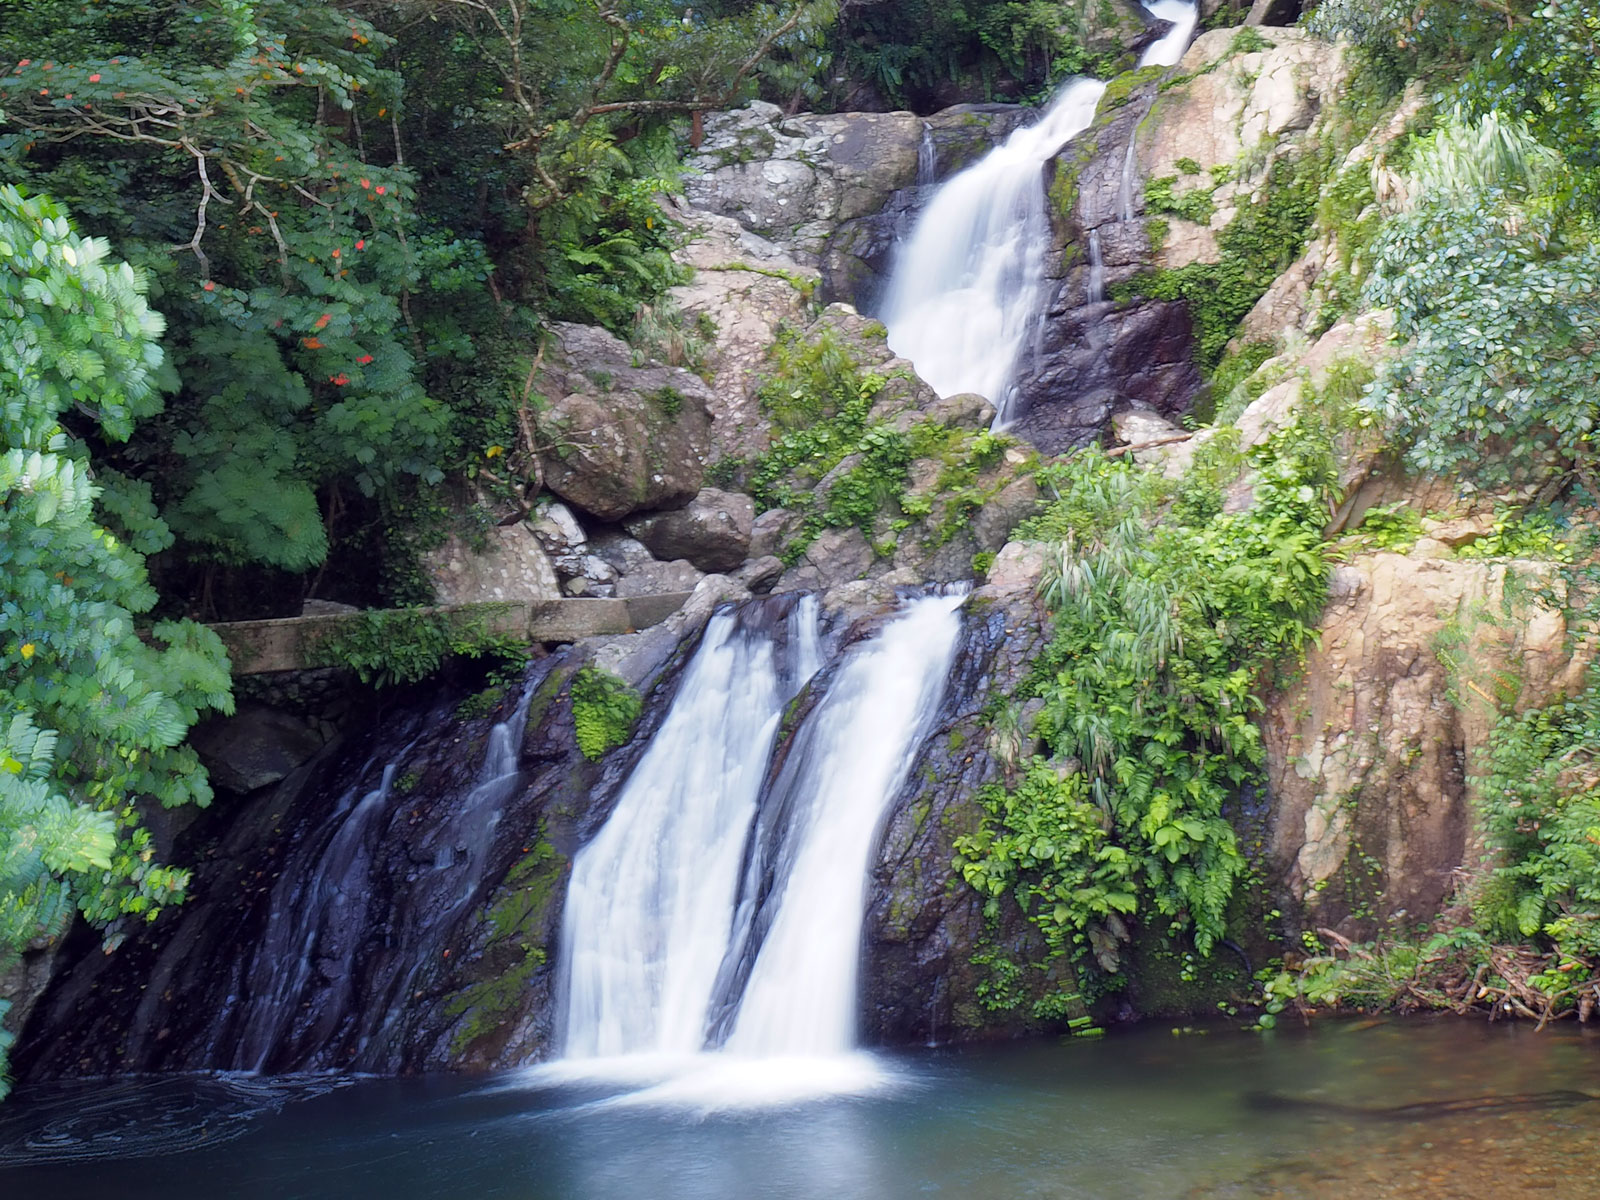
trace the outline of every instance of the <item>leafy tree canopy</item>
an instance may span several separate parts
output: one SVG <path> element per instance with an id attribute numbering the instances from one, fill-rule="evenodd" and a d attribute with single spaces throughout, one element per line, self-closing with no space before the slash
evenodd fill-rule
<path id="1" fill-rule="evenodd" d="M 202 710 L 232 711 L 226 658 L 215 634 L 191 622 L 163 622 L 140 631 L 134 621 L 155 603 L 141 551 L 160 548 L 168 536 L 138 491 L 115 479 L 96 483 L 86 446 L 62 422 L 92 424 L 100 437 L 122 439 L 160 407 L 153 383 L 161 367 L 161 319 L 145 305 L 145 279 L 126 263 L 111 260 L 105 241 L 79 237 L 58 205 L 0 186 L 0 964 L 34 937 L 59 931 L 74 907 L 102 925 L 128 913 L 151 917 L 182 894 L 188 873 L 158 865 L 138 814 L 141 804 L 208 803 L 211 795 L 204 769 L 183 741 Z M 125 536 L 113 530 L 95 500 L 119 487 L 118 500 L 100 508 L 134 515 Z"/>

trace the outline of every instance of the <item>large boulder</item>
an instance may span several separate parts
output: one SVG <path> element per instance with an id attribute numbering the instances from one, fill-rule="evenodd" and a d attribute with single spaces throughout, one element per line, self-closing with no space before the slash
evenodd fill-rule
<path id="1" fill-rule="evenodd" d="M 744 228 L 733 218 L 680 207 L 673 211 L 689 235 L 674 257 L 694 272 L 690 281 L 671 290 L 671 297 L 687 320 L 708 329 L 709 343 L 704 360 L 712 381 L 707 409 L 711 422 L 711 453 L 714 458 L 758 453 L 767 447 L 766 424 L 755 399 L 768 351 L 783 326 L 804 324 L 811 317 L 811 298 L 819 280 L 815 270 L 797 261 L 775 244 Z"/>
<path id="2" fill-rule="evenodd" d="M 712 397 L 703 380 L 685 369 L 652 364 L 635 367 L 633 350 L 603 329 L 560 323 L 552 326 L 556 348 L 538 381 L 549 401 L 537 417 L 541 443 L 540 463 L 546 487 L 575 508 L 603 521 L 615 521 L 637 512 L 682 506 L 700 490 L 710 449 L 708 408 Z"/>
<path id="3" fill-rule="evenodd" d="M 1169 229 L 1163 244 L 1152 249 L 1154 266 L 1177 269 L 1191 262 L 1217 262 L 1217 234 L 1228 226 L 1242 206 L 1253 202 L 1270 166 L 1281 157 L 1299 155 L 1317 143 L 1319 117 L 1345 86 L 1351 67 L 1343 48 L 1297 30 L 1270 28 L 1259 32 L 1266 49 L 1238 50 L 1235 30 L 1216 30 L 1197 37 L 1177 69 L 1184 81 L 1151 99 L 1136 130 L 1135 163 L 1141 187 L 1133 205 L 1137 220 L 1146 218 L 1148 181 L 1166 179 L 1176 200 L 1205 189 L 1214 210 L 1204 224 L 1162 212 Z M 1212 171 L 1226 168 L 1232 175 L 1217 184 Z"/>
<path id="4" fill-rule="evenodd" d="M 1051 310 L 1043 333 L 1042 351 L 1018 381 L 1020 403 L 1010 431 L 1047 453 L 1057 453 L 1098 439 L 1113 413 L 1133 403 L 1168 417 L 1184 412 L 1202 383 L 1193 359 L 1192 327 L 1186 305 L 1178 302 L 1149 301 L 1125 306 L 1109 303 L 1059 305 Z"/>
<path id="5" fill-rule="evenodd" d="M 267 705 L 245 702 L 233 715 L 209 720 L 194 728 L 190 739 L 215 785 L 241 795 L 282 780 L 317 754 L 326 742 L 320 732 L 298 716 Z"/>
<path id="6" fill-rule="evenodd" d="M 1392 925 L 1426 923 L 1440 913 L 1479 864 L 1473 840 L 1473 778 L 1499 711 L 1492 697 L 1500 679 L 1518 680 L 1517 708 L 1535 708 L 1580 688 L 1587 659 L 1575 655 L 1562 609 L 1545 598 L 1544 587 L 1560 589 L 1550 564 L 1450 559 L 1421 543 L 1413 554 L 1364 554 L 1334 571 L 1328 607 L 1295 681 L 1269 699 L 1262 723 L 1274 804 L 1269 847 L 1288 900 L 1303 910 L 1306 928 L 1331 927 L 1352 938 L 1367 939 Z M 1451 657 L 1440 652 L 1444 634 L 1456 629 Z"/>
<path id="7" fill-rule="evenodd" d="M 1023 124 L 1036 120 L 1036 111 L 1016 105 L 959 104 L 924 118 L 908 112 L 855 112 L 785 116 L 779 107 L 756 100 L 742 109 L 707 117 L 705 141 L 687 164 L 698 172 L 685 180 L 685 195 L 695 208 L 733 219 L 809 268 L 822 267 L 824 299 L 868 305 L 889 266 L 895 244 L 909 228 L 935 184 L 964 168 Z"/>
<path id="8" fill-rule="evenodd" d="M 685 179 L 685 195 L 694 206 L 709 212 L 734 217 L 746 228 L 814 261 L 837 222 L 877 211 L 891 192 L 915 182 L 923 124 L 910 112 L 785 116 L 778 106 L 754 100 L 744 108 L 706 117 L 704 142 L 686 164 L 696 172 Z"/>
<path id="9" fill-rule="evenodd" d="M 686 559 L 700 570 L 709 573 L 723 573 L 738 567 L 749 553 L 755 505 L 750 497 L 706 487 L 684 508 L 632 519 L 625 523 L 626 528 L 660 560 Z"/>
<path id="10" fill-rule="evenodd" d="M 484 603 L 539 603 L 560 598 L 559 582 L 549 558 L 532 529 L 521 523 L 488 530 L 483 545 L 474 545 L 455 535 L 424 556 L 424 563 L 438 604 L 445 605 Z"/>

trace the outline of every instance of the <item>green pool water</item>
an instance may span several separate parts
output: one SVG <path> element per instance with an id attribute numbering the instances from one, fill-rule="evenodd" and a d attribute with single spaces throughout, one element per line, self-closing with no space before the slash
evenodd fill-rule
<path id="1" fill-rule="evenodd" d="M 1600 1197 L 1600 1030 L 1569 1025 L 1544 1029 L 1456 1020 L 1328 1021 L 1261 1034 L 1220 1027 L 1183 1033 L 1149 1025 L 1097 1039 L 874 1055 L 881 1082 L 864 1093 L 753 1107 L 731 1094 L 719 1108 L 715 1080 L 689 1103 L 613 1082 L 555 1081 L 539 1074 L 394 1080 L 203 1078 L 129 1080 L 25 1089 L 0 1109 L 0 1198 L 24 1200 L 219 1198 L 382 1200 L 452 1197 L 515 1200 L 703 1200 L 950 1197 L 1019 1198 L 1244 1197 Z"/>

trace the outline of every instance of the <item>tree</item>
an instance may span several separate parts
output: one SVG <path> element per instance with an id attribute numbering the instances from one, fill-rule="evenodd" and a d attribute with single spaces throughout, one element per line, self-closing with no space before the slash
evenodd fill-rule
<path id="1" fill-rule="evenodd" d="M 158 6 L 136 0 L 109 0 L 101 6 L 47 5 L 9 12 L 0 48 L 17 54 L 17 66 L 0 80 L 0 105 L 12 134 L 0 138 L 0 173 L 71 201 L 148 273 L 170 321 L 167 343 L 171 405 L 122 456 L 130 470 L 156 480 L 163 512 L 191 554 L 226 564 L 258 563 L 299 572 L 323 562 L 328 546 L 327 522 L 348 489 L 365 499 L 385 495 L 412 479 L 439 481 L 448 452 L 449 411 L 420 386 L 413 294 L 427 290 L 422 268 L 457 267 L 472 249 L 446 245 L 417 237 L 413 179 L 397 149 L 383 146 L 400 99 L 400 80 L 375 62 L 389 41 L 368 23 L 331 6 L 300 0 L 208 0 Z"/>
<path id="2" fill-rule="evenodd" d="M 58 933 L 75 907 L 100 925 L 129 914 L 150 918 L 182 896 L 188 873 L 157 864 L 138 812 L 143 805 L 206 804 L 212 798 L 205 771 L 183 740 L 203 710 L 232 711 L 227 659 L 216 634 L 190 622 L 162 622 L 140 631 L 134 620 L 156 601 L 146 577 L 144 554 L 171 539 L 153 513 L 146 491 L 120 480 L 97 481 L 84 441 L 66 426 L 93 426 L 100 436 L 119 441 L 160 408 L 154 384 L 162 365 L 161 318 L 146 307 L 144 279 L 126 263 L 110 261 L 105 241 L 80 237 L 54 202 L 0 186 L 0 963 L 36 937 Z"/>

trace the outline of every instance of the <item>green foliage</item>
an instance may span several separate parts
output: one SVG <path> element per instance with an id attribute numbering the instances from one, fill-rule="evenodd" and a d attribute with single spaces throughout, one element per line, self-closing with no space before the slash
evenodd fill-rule
<path id="1" fill-rule="evenodd" d="M 1090 799 L 1082 771 L 1058 771 L 1036 758 L 1017 787 L 1010 791 L 993 784 L 985 787 L 974 797 L 986 816 L 979 831 L 955 840 L 956 866 L 965 881 L 985 896 L 985 914 L 991 921 L 998 917 L 1002 898 L 1010 894 L 1043 932 L 1053 953 L 1092 948 L 1104 970 L 1115 971 L 1119 963 L 1119 944 L 1128 938 L 1122 917 L 1137 910 L 1136 864 L 1122 847 L 1109 843 L 1101 811 Z"/>
<path id="2" fill-rule="evenodd" d="M 1469 559 L 1509 558 L 1540 559 L 1568 563 L 1573 560 L 1573 548 L 1563 536 L 1548 512 L 1532 511 L 1518 514 L 1507 512 L 1499 514 L 1487 534 L 1461 547 L 1457 553 L 1458 557 Z"/>
<path id="3" fill-rule="evenodd" d="M 1407 553 L 1422 535 L 1422 518 L 1413 507 L 1402 501 L 1384 507 L 1369 509 L 1362 518 L 1356 533 L 1363 545 L 1372 549 Z"/>
<path id="4" fill-rule="evenodd" d="M 1164 176 L 1149 180 L 1145 185 L 1145 202 L 1147 211 L 1158 213 L 1169 213 L 1198 224 L 1208 225 L 1216 210 L 1211 188 L 1194 188 L 1179 194 L 1174 193 L 1177 176 Z"/>
<path id="5" fill-rule="evenodd" d="M 643 703 L 639 693 L 620 678 L 606 671 L 587 666 L 575 673 L 570 686 L 571 701 L 578 748 L 588 760 L 597 761 L 608 751 L 627 742 L 642 711 Z"/>
<path id="6" fill-rule="evenodd" d="M 390 41 L 364 20 L 308 0 L 209 0 L 162 9 L 127 0 L 80 9 L 33 5 L 6 22 L 0 43 L 20 64 L 0 85 L 9 133 L 0 137 L 0 173 L 71 198 L 150 279 L 168 319 L 166 389 L 174 393 L 161 420 L 145 424 L 118 466 L 154 484 L 163 513 L 189 554 L 230 565 L 261 564 L 298 572 L 324 560 L 328 544 L 320 492 L 350 485 L 358 497 L 375 497 L 416 479 L 438 481 L 447 440 L 448 414 L 421 386 L 415 317 L 434 277 L 449 291 L 461 270 L 472 273 L 471 248 L 418 230 L 412 172 L 365 149 L 361 121 L 378 125 L 400 96 L 400 78 L 375 61 Z"/>
<path id="7" fill-rule="evenodd" d="M 638 311 L 675 285 L 686 281 L 689 273 L 669 257 L 678 240 L 678 226 L 668 220 L 655 197 L 676 188 L 673 180 L 641 175 L 631 158 L 615 145 L 592 145 L 585 169 L 585 186 L 550 207 L 542 216 L 542 239 L 548 250 L 542 274 L 541 299 L 552 318 L 599 324 L 625 336 L 632 328 Z"/>
<path id="8" fill-rule="evenodd" d="M 1471 471 L 1492 482 L 1529 474 L 1551 450 L 1565 463 L 1592 463 L 1595 410 L 1588 391 L 1596 374 L 1595 349 L 1600 331 L 1600 247 L 1564 227 L 1539 189 L 1554 176 L 1549 153 L 1514 122 L 1483 120 L 1473 129 L 1442 128 L 1419 153 L 1416 208 L 1387 223 L 1373 246 L 1374 270 L 1367 289 L 1368 302 L 1394 309 L 1397 335 L 1409 349 L 1383 372 L 1371 392 L 1370 405 L 1391 420 L 1412 464 L 1428 472 Z"/>
<path id="9" fill-rule="evenodd" d="M 1493 889 L 1479 902 L 1480 914 L 1491 933 L 1504 939 L 1531 938 L 1553 947 L 1562 955 L 1588 959 L 1591 966 L 1600 965 L 1600 761 L 1600 683 L 1592 674 L 1588 688 L 1572 700 L 1522 714 L 1502 717 L 1491 735 L 1484 775 L 1477 780 L 1483 827 L 1496 862 Z"/>
<path id="10" fill-rule="evenodd" d="M 1269 169 L 1260 201 L 1243 204 L 1234 220 L 1218 235 L 1221 261 L 1147 273 L 1111 289 L 1112 298 L 1124 300 L 1134 295 L 1186 302 L 1195 326 L 1197 360 L 1206 370 L 1217 366 L 1239 323 L 1275 279 L 1300 253 L 1312 224 L 1329 157 L 1325 150 L 1312 149 L 1291 159 L 1277 159 Z M 1197 191 L 1188 195 L 1203 196 L 1209 205 L 1211 193 Z"/>
<path id="11" fill-rule="evenodd" d="M 807 513 L 806 525 L 790 552 L 798 553 L 823 529 L 857 527 L 870 537 L 876 514 L 903 492 L 912 455 L 907 438 L 885 424 L 868 423 L 872 402 L 886 381 L 880 376 L 862 371 L 843 343 L 831 330 L 809 342 L 793 334 L 780 339 L 771 352 L 772 371 L 758 392 L 761 403 L 782 433 L 753 465 L 749 487 L 760 506 L 792 508 Z M 852 455 L 856 462 L 834 477 L 823 495 L 813 491 L 816 484 Z"/>
<path id="12" fill-rule="evenodd" d="M 1487 970 L 1489 945 L 1481 935 L 1470 929 L 1432 935 L 1421 941 L 1401 939 L 1363 946 L 1349 946 L 1344 957 L 1327 952 L 1313 940 L 1308 948 L 1315 951 L 1303 961 L 1296 984 L 1299 995 L 1312 1006 L 1379 1011 L 1416 1008 L 1428 1001 L 1441 976 L 1462 975 L 1472 979 L 1478 967 Z M 1289 990 L 1281 980 L 1274 980 L 1273 995 L 1278 996 Z M 1446 999 L 1441 993 L 1439 1007 L 1446 1007 Z"/>
<path id="13" fill-rule="evenodd" d="M 994 99 L 1002 80 L 1030 91 L 1071 74 L 1108 72 L 1083 49 L 1078 6 L 1031 0 L 903 0 L 897 4 L 847 5 L 833 44 L 849 75 L 872 84 L 895 104 L 925 112 L 952 88 Z"/>
<path id="14" fill-rule="evenodd" d="M 1273 48 L 1274 43 L 1263 35 L 1256 26 L 1244 25 L 1237 30 L 1229 44 L 1227 56 L 1231 57 L 1236 55 L 1260 52 Z"/>
<path id="15" fill-rule="evenodd" d="M 154 604 L 142 553 L 100 524 L 88 450 L 61 422 L 107 439 L 122 439 L 160 408 L 153 385 L 161 366 L 161 319 L 145 305 L 145 279 L 127 264 L 110 260 L 106 242 L 78 237 L 65 212 L 48 199 L 0 186 L 0 627 L 6 631 L 0 646 L 0 964 L 34 937 L 59 933 L 75 908 L 101 925 L 125 914 L 153 919 L 163 905 L 181 900 L 188 873 L 158 865 L 138 813 L 147 804 L 209 803 L 211 795 L 204 770 L 183 740 L 204 709 L 232 712 L 227 661 L 216 635 L 190 622 L 164 622 L 138 630 L 134 619 Z M 166 531 L 125 491 L 121 506 L 144 549 L 164 545 Z"/>
<path id="16" fill-rule="evenodd" d="M 1134 92 L 1142 86 L 1163 79 L 1167 74 L 1168 68 L 1157 66 L 1148 66 L 1121 73 L 1109 80 L 1097 107 L 1097 116 L 1102 116 L 1126 105 Z"/>
<path id="17" fill-rule="evenodd" d="M 1165 488 L 1159 477 L 1091 450 L 1040 472 L 1058 497 L 1044 515 L 1020 528 L 1017 535 L 1049 541 L 1041 600 L 1054 615 L 1055 636 L 1029 688 L 1045 701 L 1039 728 L 1059 763 L 1078 764 L 1081 775 L 1034 765 L 1024 785 L 1005 797 L 987 797 L 984 831 L 964 843 L 960 869 L 992 899 L 1009 888 L 1054 945 L 1091 943 L 1103 967 L 1115 962 L 1114 948 L 1094 941 L 1095 921 L 1106 936 L 1117 928 L 1096 905 L 1121 913 L 1155 913 L 1190 931 L 1203 955 L 1225 934 L 1224 916 L 1245 861 L 1222 808 L 1242 785 L 1258 777 L 1264 750 L 1250 715 L 1259 709 L 1258 679 L 1269 664 L 1299 655 L 1321 610 L 1326 576 L 1320 533 L 1334 476 L 1327 436 L 1310 426 L 1282 430 L 1251 456 L 1255 504 L 1243 513 L 1225 514 L 1198 504 L 1191 523 L 1148 524 Z M 1098 896 L 1085 881 L 1102 881 L 1106 895 Z"/>
<path id="18" fill-rule="evenodd" d="M 366 611 L 342 620 L 337 630 L 318 641 L 311 652 L 312 665 L 341 667 L 354 671 L 363 683 L 381 687 L 418 682 L 437 673 L 451 657 L 496 657 L 506 662 L 521 661 L 527 651 L 520 640 L 494 629 L 494 619 L 500 606 L 483 605 L 467 610 L 412 608 Z"/>
<path id="19" fill-rule="evenodd" d="M 1254 341 L 1243 344 L 1237 351 L 1226 353 L 1211 373 L 1209 380 L 1214 408 L 1218 410 L 1225 408 L 1238 387 L 1256 373 L 1260 366 L 1276 354 L 1276 348 L 1269 342 Z"/>
<path id="20" fill-rule="evenodd" d="M 1456 66 L 1493 42 L 1497 30 L 1505 30 L 1506 18 L 1500 7 L 1458 0 L 1420 5 L 1404 0 L 1321 0 L 1306 20 L 1308 30 L 1331 41 L 1342 36 L 1352 42 L 1365 61 L 1364 65 L 1396 90 L 1405 79 Z"/>

